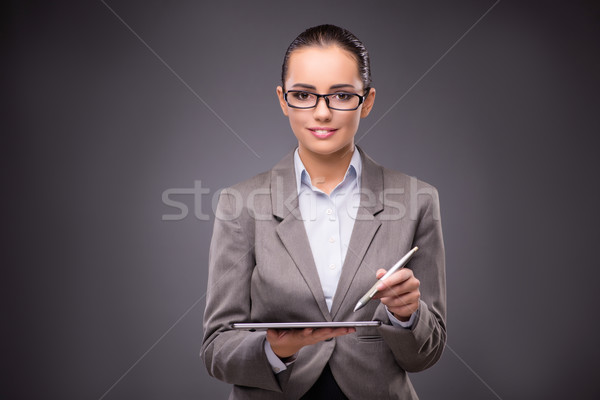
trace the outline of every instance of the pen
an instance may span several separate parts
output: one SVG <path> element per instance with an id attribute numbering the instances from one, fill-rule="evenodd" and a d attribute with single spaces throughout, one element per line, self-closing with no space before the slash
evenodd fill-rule
<path id="1" fill-rule="evenodd" d="M 390 276 L 398 270 L 404 267 L 418 249 L 418 246 L 416 246 L 406 254 L 377 281 L 358 302 L 355 307 L 354 312 L 360 309 L 366 305 L 378 291 L 377 287 L 379 283 Z"/>

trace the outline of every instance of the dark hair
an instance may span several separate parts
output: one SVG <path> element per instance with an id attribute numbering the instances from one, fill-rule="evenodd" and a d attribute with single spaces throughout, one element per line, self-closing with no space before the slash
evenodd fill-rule
<path id="1" fill-rule="evenodd" d="M 288 68 L 289 58 L 293 51 L 300 48 L 310 46 L 319 46 L 323 47 L 331 45 L 336 45 L 345 50 L 349 51 L 356 59 L 358 66 L 358 71 L 364 86 L 365 91 L 369 89 L 371 84 L 370 57 L 363 43 L 353 34 L 347 30 L 334 25 L 324 24 L 307 29 L 295 38 L 289 46 L 285 54 L 282 69 L 282 87 L 285 87 L 285 80 Z"/>

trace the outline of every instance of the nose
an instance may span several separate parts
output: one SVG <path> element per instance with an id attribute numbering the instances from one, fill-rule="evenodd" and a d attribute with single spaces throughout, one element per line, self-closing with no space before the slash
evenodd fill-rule
<path id="1" fill-rule="evenodd" d="M 316 106 L 315 106 L 313 115 L 316 120 L 330 120 L 332 115 L 331 111 L 327 105 L 326 100 L 325 98 L 318 98 Z"/>

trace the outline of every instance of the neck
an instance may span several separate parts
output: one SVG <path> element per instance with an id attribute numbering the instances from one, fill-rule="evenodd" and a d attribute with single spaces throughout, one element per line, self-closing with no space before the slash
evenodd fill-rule
<path id="1" fill-rule="evenodd" d="M 354 143 L 333 153 L 325 155 L 313 153 L 301 147 L 299 149 L 299 155 L 310 177 L 313 185 L 328 194 L 342 181 L 348 168 L 355 149 Z"/>

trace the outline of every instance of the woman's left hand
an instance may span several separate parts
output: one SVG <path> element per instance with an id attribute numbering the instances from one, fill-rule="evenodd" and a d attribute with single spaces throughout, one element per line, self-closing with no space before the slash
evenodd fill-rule
<path id="1" fill-rule="evenodd" d="M 373 298 L 380 299 L 382 303 L 386 305 L 389 311 L 393 313 L 395 317 L 402 321 L 408 321 L 413 313 L 417 311 L 419 305 L 420 295 L 419 287 L 421 282 L 414 276 L 412 269 L 403 268 L 393 274 L 378 284 L 378 291 Z M 379 279 L 386 273 L 386 269 L 379 269 L 376 274 L 376 278 Z"/>

